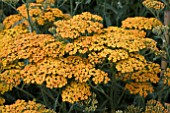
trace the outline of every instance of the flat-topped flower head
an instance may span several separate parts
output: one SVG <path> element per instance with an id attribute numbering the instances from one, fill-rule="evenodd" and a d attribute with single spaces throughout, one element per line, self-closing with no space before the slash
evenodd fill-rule
<path id="1" fill-rule="evenodd" d="M 168 113 L 170 111 L 167 109 L 166 105 L 165 106 L 160 101 L 154 100 L 152 99 L 147 101 L 147 103 L 146 103 L 145 111 L 141 113 L 149 113 L 152 112 L 152 113 Z M 165 104 L 166 104 L 166 103 Z"/>
<path id="2" fill-rule="evenodd" d="M 37 27 L 42 26 L 47 27 L 48 24 L 48 28 L 45 29 L 47 29 L 51 27 L 53 22 L 57 20 L 64 19 L 68 19 L 72 17 L 67 14 L 63 14 L 63 12 L 59 9 L 58 8 L 44 7 L 44 5 L 43 4 L 35 3 L 29 3 L 29 15 L 31 20 L 34 25 L 32 25 Z M 17 14 L 11 15 L 5 18 L 3 22 L 4 25 L 6 29 L 14 27 L 21 26 L 27 28 L 31 25 L 30 24 L 28 21 L 29 17 L 28 19 L 27 9 L 25 4 L 24 4 L 17 8 L 17 9 L 19 12 L 19 14 Z"/>
<path id="3" fill-rule="evenodd" d="M 126 89 L 131 92 L 129 93 L 131 94 L 139 95 L 145 97 L 150 93 L 153 93 L 154 91 L 152 84 L 149 82 L 145 82 L 139 83 L 141 82 L 130 82 L 131 83 L 127 83 L 125 86 L 125 90 Z"/>
<path id="4" fill-rule="evenodd" d="M 56 112 L 50 109 L 47 109 L 46 106 L 43 105 L 39 103 L 33 102 L 35 101 L 30 101 L 26 102 L 25 100 L 16 100 L 15 103 L 14 103 L 10 105 L 6 105 L 0 106 L 0 112 L 3 113 L 56 113 Z"/>
<path id="5" fill-rule="evenodd" d="M 161 21 L 157 20 L 159 19 L 153 18 L 139 17 L 130 17 L 128 18 L 123 21 L 122 22 L 122 26 L 120 27 L 133 29 L 144 30 L 151 30 L 155 27 L 161 25 L 162 25 Z"/>
<path id="6" fill-rule="evenodd" d="M 85 13 L 81 13 L 83 14 L 72 16 L 74 17 L 69 20 L 61 20 L 54 23 L 55 24 L 57 28 L 56 29 L 57 34 L 55 35 L 58 35 L 62 37 L 62 38 L 66 38 L 75 39 L 80 37 L 81 36 L 87 36 L 95 34 L 99 34 L 102 33 L 103 24 L 101 23 L 102 19 L 100 16 L 94 15 L 90 13 L 86 12 Z"/>
<path id="7" fill-rule="evenodd" d="M 85 83 L 73 82 L 71 84 L 66 86 L 66 87 L 62 92 L 61 97 L 62 95 L 62 101 L 72 103 L 72 104 L 76 102 L 78 102 L 82 100 L 86 100 L 91 96 L 90 87 L 89 85 Z"/>
<path id="8" fill-rule="evenodd" d="M 164 9 L 165 8 L 165 4 L 157 0 L 145 0 L 142 2 L 145 7 L 149 9 L 160 10 Z"/>

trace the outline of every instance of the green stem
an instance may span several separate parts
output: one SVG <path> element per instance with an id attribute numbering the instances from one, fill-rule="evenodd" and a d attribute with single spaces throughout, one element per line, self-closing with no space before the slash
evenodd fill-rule
<path id="1" fill-rule="evenodd" d="M 70 0 L 70 13 L 72 17 L 73 15 L 73 2 L 72 1 L 74 0 Z"/>
<path id="2" fill-rule="evenodd" d="M 100 92 L 105 95 L 108 100 L 112 100 L 111 99 L 104 91 L 105 90 L 102 90 L 94 86 L 89 82 L 89 85 L 94 89 Z"/>
<path id="3" fill-rule="evenodd" d="M 72 104 L 68 112 L 69 113 L 71 113 L 72 109 L 73 111 L 74 104 Z"/>
<path id="4" fill-rule="evenodd" d="M 41 103 L 43 102 L 39 100 L 34 96 L 32 94 L 21 88 L 19 88 L 18 86 L 14 88 L 16 88 L 16 89 L 24 93 L 33 99 L 34 99 L 39 102 Z"/>
<path id="5" fill-rule="evenodd" d="M 41 84 L 40 88 L 43 99 L 44 104 L 48 107 L 49 107 L 48 99 L 44 92 L 43 87 Z"/>
<path id="6" fill-rule="evenodd" d="M 55 98 L 54 108 L 53 106 L 54 111 L 56 111 L 57 104 L 58 104 L 59 95 L 58 93 L 56 100 Z"/>

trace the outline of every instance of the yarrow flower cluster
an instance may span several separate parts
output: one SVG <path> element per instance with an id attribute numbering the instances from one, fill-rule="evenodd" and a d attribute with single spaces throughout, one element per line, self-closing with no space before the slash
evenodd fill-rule
<path id="1" fill-rule="evenodd" d="M 128 18 L 123 21 L 122 22 L 122 26 L 120 27 L 126 28 L 142 30 L 151 30 L 155 27 L 161 25 L 162 25 L 161 21 L 157 20 L 159 19 L 153 18 L 139 17 L 130 17 Z"/>
<path id="2" fill-rule="evenodd" d="M 16 100 L 16 101 L 15 103 L 10 105 L 6 105 L 0 106 L 0 112 L 3 113 L 56 113 L 56 112 L 50 109 L 47 109 L 44 105 L 37 103 L 33 101 L 29 101 L 27 102 L 24 100 Z"/>
<path id="3" fill-rule="evenodd" d="M 162 76 L 163 78 L 162 79 L 164 83 L 165 84 L 169 86 L 170 86 L 170 68 L 168 68 L 164 71 L 164 75 Z"/>
<path id="4" fill-rule="evenodd" d="M 141 3 L 143 3 L 143 5 L 149 9 L 161 10 L 164 9 L 165 5 L 165 4 L 157 0 L 145 0 Z"/>
<path id="5" fill-rule="evenodd" d="M 144 113 L 151 113 L 149 112 L 156 113 L 169 113 L 169 111 L 166 106 L 166 102 L 165 105 L 165 106 L 159 101 L 155 100 L 151 99 L 153 100 L 148 100 L 146 104 L 145 112 L 141 112 Z"/>
<path id="6" fill-rule="evenodd" d="M 37 24 L 33 26 L 37 26 L 36 25 L 42 26 L 47 25 L 45 24 L 52 25 L 52 23 L 58 19 L 67 19 L 71 17 L 67 14 L 63 14 L 63 12 L 57 8 L 53 8 L 49 7 L 45 8 L 42 4 L 34 3 L 29 3 L 29 16 L 32 18 L 30 18 L 32 22 L 32 23 Z M 7 29 L 18 26 L 28 27 L 30 23 L 28 21 L 28 16 L 27 11 L 26 4 L 23 4 L 23 5 L 17 8 L 17 9 L 19 12 L 19 14 L 17 14 L 11 15 L 4 19 L 3 23 L 6 29 Z"/>
<path id="7" fill-rule="evenodd" d="M 85 83 L 75 82 L 71 82 L 71 84 L 66 86 L 66 89 L 62 91 L 62 95 L 60 96 L 62 96 L 62 100 L 65 101 L 72 103 L 79 102 L 81 100 L 87 100 L 90 95 L 91 97 L 90 87 L 89 85 Z"/>
<path id="8" fill-rule="evenodd" d="M 92 14 L 88 12 L 85 12 L 79 15 L 77 15 L 72 18 L 68 20 L 61 20 L 54 23 L 55 24 L 57 28 L 56 29 L 56 34 L 57 36 L 61 36 L 63 38 L 69 38 L 73 39 L 77 38 L 81 36 L 94 35 L 92 34 L 98 33 L 98 34 L 102 33 L 103 24 L 100 22 L 102 22 L 102 18 L 101 17 L 96 15 L 92 15 Z"/>

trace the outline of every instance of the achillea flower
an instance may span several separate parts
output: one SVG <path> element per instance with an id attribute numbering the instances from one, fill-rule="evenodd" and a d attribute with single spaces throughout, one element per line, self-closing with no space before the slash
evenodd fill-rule
<path id="1" fill-rule="evenodd" d="M 135 71 L 131 73 L 124 73 L 126 74 L 118 73 L 117 75 L 117 79 L 123 80 L 123 81 L 127 82 L 131 81 L 140 82 L 140 83 L 145 82 L 158 83 L 160 79 L 158 76 L 158 72 L 159 73 L 161 72 L 160 67 L 158 64 L 152 63 L 147 63 L 145 67 L 142 69 L 138 71 Z"/>
<path id="2" fill-rule="evenodd" d="M 165 31 L 169 30 L 169 27 L 166 25 L 162 25 L 158 26 L 154 28 L 153 28 L 152 32 L 157 35 L 159 36 L 164 35 Z"/>
<path id="3" fill-rule="evenodd" d="M 90 86 L 88 84 L 84 83 L 75 82 L 71 82 L 71 84 L 66 86 L 65 90 L 62 90 L 62 95 L 61 93 L 62 99 L 62 101 L 66 102 L 73 103 L 83 100 L 87 100 L 90 95 L 91 97 Z"/>
<path id="4" fill-rule="evenodd" d="M 24 27 L 28 26 L 29 24 L 22 16 L 18 14 L 13 14 L 15 15 L 11 15 L 5 18 L 3 22 L 3 26 L 4 25 L 6 29 L 12 28 L 17 26 Z"/>
<path id="5" fill-rule="evenodd" d="M 99 23 L 103 20 L 102 19 L 100 16 L 94 15 L 90 13 L 86 12 L 83 13 L 75 16 L 69 20 L 61 20 L 54 23 L 55 24 L 57 28 L 56 29 L 57 35 L 61 36 L 63 38 L 69 38 L 74 39 L 79 37 L 82 36 L 92 35 L 96 33 L 98 34 L 102 33 L 103 24 Z"/>
<path id="6" fill-rule="evenodd" d="M 165 108 L 167 107 L 164 107 L 162 103 L 158 101 L 151 99 L 153 100 L 149 100 L 147 101 L 145 111 L 141 113 L 152 113 L 150 112 L 155 113 L 169 113 L 168 109 Z"/>
<path id="7" fill-rule="evenodd" d="M 164 9 L 165 5 L 165 4 L 157 0 L 145 0 L 142 2 L 145 7 L 149 9 L 160 10 Z"/>
<path id="8" fill-rule="evenodd" d="M 72 17 L 67 14 L 63 14 L 63 12 L 57 8 L 53 8 L 49 7 L 45 8 L 44 7 L 42 4 L 34 3 L 29 3 L 29 15 L 31 18 L 31 20 L 37 27 L 38 25 L 43 26 L 48 24 L 48 27 L 51 27 L 50 24 L 59 19 L 68 19 Z M 26 6 L 24 3 L 23 5 L 17 8 L 17 10 L 21 13 L 19 14 L 11 15 L 4 19 L 3 23 L 6 29 L 8 29 L 14 27 L 21 26 L 27 28 L 29 25 L 30 27 L 28 20 L 27 22 L 28 16 L 26 8 Z"/>
<path id="9" fill-rule="evenodd" d="M 164 83 L 165 84 L 169 86 L 170 86 L 170 68 L 168 68 L 164 71 L 164 75 L 162 79 Z"/>
<path id="10" fill-rule="evenodd" d="M 9 70 L 5 70 L 4 72 L 0 73 L 0 93 L 3 94 L 8 91 L 12 90 L 12 88 L 18 86 L 20 84 L 22 76 L 21 78 L 21 75 L 18 73 L 22 70 L 16 69 L 11 69 Z"/>
<path id="11" fill-rule="evenodd" d="M 133 29 L 135 30 L 130 29 L 126 29 L 117 27 L 116 26 L 112 26 L 112 27 L 105 28 L 104 31 L 106 31 L 106 34 L 111 35 L 119 35 L 117 34 L 124 36 L 131 35 L 135 37 L 142 38 L 144 38 L 146 36 L 146 32 L 142 30 Z"/>
<path id="12" fill-rule="evenodd" d="M 142 69 L 146 66 L 146 60 L 144 60 L 146 59 L 142 60 L 135 58 L 129 57 L 128 59 L 122 60 L 118 62 L 117 61 L 116 68 L 116 69 L 122 73 L 127 73 L 141 70 Z"/>
<path id="13" fill-rule="evenodd" d="M 66 85 L 67 84 L 67 80 L 71 79 L 75 79 L 77 81 L 82 82 L 80 83 L 86 82 L 92 78 L 92 80 L 95 84 L 106 83 L 110 80 L 107 73 L 104 72 L 100 70 L 95 69 L 93 65 L 91 65 L 87 59 L 75 56 L 70 56 L 66 58 L 62 58 L 58 60 L 50 58 L 46 58 L 40 62 L 35 65 L 36 64 L 30 64 L 26 66 L 25 67 L 21 72 L 21 74 L 23 77 L 23 81 L 28 84 L 32 84 L 35 83 L 40 85 L 45 82 L 47 87 L 52 89 L 53 88 L 60 88 Z"/>
<path id="14" fill-rule="evenodd" d="M 130 94 L 139 94 L 141 96 L 146 97 L 148 94 L 153 92 L 154 90 L 152 84 L 149 82 L 141 82 L 143 83 L 137 82 L 129 82 L 131 83 L 127 83 L 125 86 L 125 90 L 126 89 L 130 91 Z"/>
<path id="15" fill-rule="evenodd" d="M 44 105 L 37 103 L 33 101 L 24 102 L 26 101 L 24 100 L 17 100 L 14 104 L 8 105 L 6 105 L 0 106 L 0 112 L 5 113 L 10 113 L 8 112 L 13 113 L 56 113 L 56 112 L 50 109 L 47 109 Z"/>
<path id="16" fill-rule="evenodd" d="M 139 17 L 130 17 L 128 18 L 123 21 L 122 22 L 122 26 L 120 27 L 133 29 L 144 30 L 151 30 L 155 27 L 161 25 L 162 25 L 161 21 L 157 20 L 159 19 L 153 18 Z"/>
<path id="17" fill-rule="evenodd" d="M 59 57 L 56 55 L 62 56 L 64 52 L 60 51 L 61 49 L 62 42 L 56 42 L 54 38 L 51 35 L 41 34 L 27 33 L 29 34 L 23 34 L 19 36 L 16 37 L 8 42 L 8 44 L 8 46 L 5 46 L 0 49 L 0 51 L 4 51 L 0 54 L 0 58 L 6 58 L 7 61 L 13 61 L 19 59 L 28 59 L 30 63 L 31 62 L 37 62 L 47 56 L 50 57 Z M 6 44 L 7 44 L 7 43 L 3 43 Z"/>

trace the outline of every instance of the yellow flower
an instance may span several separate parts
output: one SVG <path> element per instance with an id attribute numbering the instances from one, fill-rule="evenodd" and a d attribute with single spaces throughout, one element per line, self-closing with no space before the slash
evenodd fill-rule
<path id="1" fill-rule="evenodd" d="M 144 30 L 151 30 L 155 27 L 161 25 L 162 25 L 161 21 L 157 20 L 159 19 L 153 18 L 139 17 L 130 17 L 128 18 L 123 21 L 122 22 L 122 26 L 120 27 L 133 29 Z"/>
<path id="2" fill-rule="evenodd" d="M 131 83 L 127 83 L 125 86 L 125 90 L 126 89 L 130 91 L 130 94 L 139 94 L 141 96 L 146 97 L 148 94 L 153 92 L 154 90 L 152 84 L 149 82 L 144 82 L 140 83 L 136 82 L 129 82 Z"/>
<path id="3" fill-rule="evenodd" d="M 65 101 L 74 104 L 72 103 L 78 102 L 82 100 L 87 100 L 90 95 L 91 97 L 90 86 L 88 84 L 84 83 L 75 82 L 71 82 L 71 84 L 66 86 L 65 90 L 62 90 L 62 95 L 61 93 L 62 99 L 62 101 L 66 102 Z"/>
<path id="4" fill-rule="evenodd" d="M 164 75 L 162 79 L 164 83 L 165 84 L 169 86 L 170 86 L 170 68 L 168 68 L 164 71 Z"/>
<path id="5" fill-rule="evenodd" d="M 54 23 L 55 24 L 57 28 L 56 29 L 57 35 L 61 36 L 63 38 L 69 38 L 73 39 L 78 38 L 81 36 L 85 36 L 89 35 L 98 34 L 102 33 L 103 24 L 99 23 L 103 20 L 102 19 L 100 16 L 94 15 L 88 12 L 85 12 L 79 15 L 74 16 L 69 20 L 61 20 Z"/>
<path id="6" fill-rule="evenodd" d="M 165 4 L 157 0 L 145 0 L 142 2 L 144 6 L 150 9 L 160 10 L 164 9 L 165 5 Z"/>
<path id="7" fill-rule="evenodd" d="M 56 112 L 50 109 L 47 109 L 46 106 L 43 105 L 35 102 L 33 101 L 24 102 L 26 101 L 24 100 L 16 100 L 14 104 L 8 105 L 6 105 L 0 106 L 0 112 L 3 113 L 10 113 L 8 112 L 13 113 L 23 113 L 21 112 L 28 113 L 56 113 Z"/>
<path id="8" fill-rule="evenodd" d="M 147 101 L 145 111 L 141 113 L 152 113 L 150 112 L 155 113 L 168 113 L 168 109 L 165 108 L 167 107 L 164 107 L 162 103 L 159 101 L 157 101 L 152 99 Z"/>

